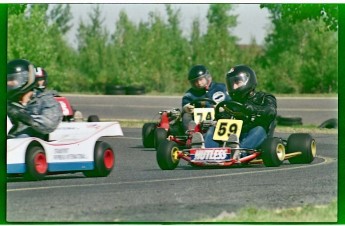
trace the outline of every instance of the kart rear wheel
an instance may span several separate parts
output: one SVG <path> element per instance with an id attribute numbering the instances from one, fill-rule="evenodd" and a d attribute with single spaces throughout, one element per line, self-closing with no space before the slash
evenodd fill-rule
<path id="1" fill-rule="evenodd" d="M 163 140 L 160 144 L 157 150 L 156 157 L 157 162 L 159 166 L 162 170 L 172 170 L 176 168 L 179 163 L 180 159 L 177 157 L 179 149 L 178 150 L 178 145 L 174 142 L 167 140 Z"/>
<path id="2" fill-rule="evenodd" d="M 157 150 L 160 144 L 161 143 L 166 140 L 167 140 L 168 134 L 168 132 L 163 128 L 157 128 L 154 132 L 154 137 L 155 149 Z"/>
<path id="3" fill-rule="evenodd" d="M 311 163 L 314 159 L 316 155 L 316 143 L 315 141 L 310 134 L 302 133 L 295 133 L 297 134 L 292 134 L 288 137 L 287 144 L 287 153 L 300 152 L 302 154 L 295 157 L 289 158 L 288 161 L 292 164 L 306 164 Z"/>
<path id="4" fill-rule="evenodd" d="M 83 174 L 87 177 L 105 177 L 109 175 L 113 168 L 115 164 L 115 156 L 114 152 L 109 144 L 105 142 L 101 141 L 97 141 L 95 146 L 94 153 L 94 169 L 89 171 L 83 171 Z"/>
<path id="5" fill-rule="evenodd" d="M 142 128 L 142 138 L 143 146 L 146 148 L 153 148 L 154 146 L 154 131 L 156 128 L 156 123 L 145 123 Z"/>
<path id="6" fill-rule="evenodd" d="M 26 171 L 24 175 L 24 178 L 28 180 L 42 180 L 45 176 L 47 173 L 48 169 L 48 165 L 45 152 L 43 148 L 40 146 L 33 146 L 28 149 L 28 150 L 26 154 Z"/>
<path id="7" fill-rule="evenodd" d="M 265 166 L 268 167 L 277 167 L 281 165 L 285 158 L 285 147 L 281 139 L 274 137 L 270 138 L 267 138 L 263 143 L 261 146 L 262 154 L 262 158 Z"/>

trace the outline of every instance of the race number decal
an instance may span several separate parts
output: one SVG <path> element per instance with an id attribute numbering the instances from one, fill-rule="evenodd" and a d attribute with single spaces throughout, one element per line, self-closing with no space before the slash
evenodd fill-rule
<path id="1" fill-rule="evenodd" d="M 208 120 L 213 120 L 215 116 L 214 108 L 195 108 L 194 111 L 194 120 L 197 124 L 201 122 L 201 121 Z"/>
<path id="2" fill-rule="evenodd" d="M 213 137 L 214 140 L 223 141 L 227 141 L 230 135 L 232 134 L 236 134 L 239 139 L 241 131 L 243 123 L 243 121 L 242 120 L 226 119 L 221 119 L 217 121 L 217 123 Z"/>

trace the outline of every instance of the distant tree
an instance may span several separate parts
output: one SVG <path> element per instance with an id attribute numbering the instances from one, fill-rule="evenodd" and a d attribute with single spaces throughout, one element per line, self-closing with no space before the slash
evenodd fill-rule
<path id="1" fill-rule="evenodd" d="M 50 19 L 52 23 L 56 24 L 58 28 L 62 34 L 66 34 L 72 27 L 72 26 L 73 25 L 69 24 L 73 18 L 73 17 L 71 13 L 71 8 L 69 4 L 55 4 L 50 12 L 49 19 Z"/>
<path id="2" fill-rule="evenodd" d="M 237 15 L 232 15 L 230 12 L 234 10 L 233 5 L 229 4 L 211 4 L 207 14 L 208 25 L 207 26 L 207 32 L 204 36 L 201 48 L 205 51 L 205 57 L 203 62 L 199 62 L 209 67 L 211 72 L 216 80 L 220 81 L 224 81 L 224 76 L 226 72 L 230 67 L 240 63 L 237 54 L 239 53 L 237 48 L 236 43 L 238 39 L 235 35 L 231 34 L 232 29 L 237 26 Z"/>
<path id="3" fill-rule="evenodd" d="M 105 18 L 101 18 L 101 11 L 99 6 L 97 3 L 92 9 L 91 13 L 89 13 L 90 24 L 85 24 L 82 22 L 79 24 L 77 36 L 78 40 L 79 62 L 78 68 L 80 72 L 84 77 L 89 87 L 90 91 L 97 92 L 104 92 L 107 79 L 107 67 L 109 63 L 108 59 L 108 55 L 109 33 L 102 25 Z"/>
<path id="4" fill-rule="evenodd" d="M 146 48 L 139 46 L 145 42 L 142 42 L 143 38 L 147 33 L 143 30 L 141 35 L 138 34 L 137 26 L 132 22 L 129 18 L 125 11 L 121 10 L 117 21 L 115 25 L 115 30 L 111 37 L 111 52 L 112 70 L 113 72 L 109 78 L 109 83 L 117 85 L 127 85 L 129 84 L 138 85 L 138 82 L 143 81 L 143 76 L 145 72 L 143 70 L 143 63 L 145 66 L 146 63 L 144 59 L 141 63 L 139 57 L 144 53 Z"/>
<path id="5" fill-rule="evenodd" d="M 9 4 L 8 7 L 8 14 L 11 15 L 16 15 L 24 13 L 24 12 L 26 9 L 28 4 Z"/>
<path id="6" fill-rule="evenodd" d="M 47 4 L 35 4 L 25 9 L 27 13 L 15 14 L 9 14 L 8 21 L 8 59 L 19 58 L 25 58 L 37 64 L 44 65 L 50 65 L 51 63 L 56 61 L 57 54 L 53 50 L 55 45 L 53 37 L 50 36 L 50 28 L 46 19 Z"/>
<path id="7" fill-rule="evenodd" d="M 275 18 L 276 19 L 280 18 L 281 19 L 293 23 L 297 23 L 306 19 L 319 21 L 317 20 L 321 19 L 325 22 L 326 26 L 329 30 L 336 31 L 338 30 L 338 4 L 261 4 L 260 7 L 269 9 Z"/>
<path id="8" fill-rule="evenodd" d="M 280 16 L 279 7 L 273 7 L 269 10 L 274 28 L 270 34 L 265 39 L 266 43 L 264 47 L 265 54 L 261 59 L 263 70 L 261 82 L 264 84 L 263 87 L 268 90 L 279 93 L 319 93 L 338 92 L 337 80 L 338 76 L 337 72 L 338 62 L 337 58 L 338 54 L 338 41 L 337 32 L 331 31 L 322 19 L 316 20 L 304 20 L 293 23 L 288 19 L 284 19 Z"/>

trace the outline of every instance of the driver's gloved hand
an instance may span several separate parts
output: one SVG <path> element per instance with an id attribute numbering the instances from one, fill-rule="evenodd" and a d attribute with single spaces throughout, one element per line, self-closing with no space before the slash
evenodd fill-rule
<path id="1" fill-rule="evenodd" d="M 259 112 L 259 111 L 258 107 L 253 104 L 248 104 L 248 103 L 244 105 L 244 108 L 246 112 L 248 119 L 253 122 L 254 121 L 255 121 L 258 116 Z"/>
<path id="2" fill-rule="evenodd" d="M 195 107 L 189 103 L 183 106 L 183 111 L 187 113 L 193 113 L 194 111 L 194 109 Z"/>
<path id="3" fill-rule="evenodd" d="M 227 113 L 224 111 L 223 112 L 219 112 L 215 117 L 216 120 L 223 119 L 228 119 L 232 117 Z"/>
<path id="4" fill-rule="evenodd" d="M 256 115 L 258 110 L 256 106 L 255 105 L 250 103 L 246 103 L 245 105 L 244 103 L 244 108 L 247 114 L 252 115 Z"/>

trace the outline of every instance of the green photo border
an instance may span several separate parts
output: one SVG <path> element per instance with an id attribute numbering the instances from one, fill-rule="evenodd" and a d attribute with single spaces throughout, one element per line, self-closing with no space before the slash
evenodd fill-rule
<path id="1" fill-rule="evenodd" d="M 345 216 L 344 212 L 345 198 L 344 194 L 345 180 L 345 137 L 344 132 L 345 121 L 344 116 L 342 116 L 345 104 L 344 105 L 345 98 L 344 91 L 339 91 L 338 96 L 338 123 L 339 127 L 338 134 L 338 220 L 337 224 L 345 224 Z M 1 115 L 0 125 L 1 131 L 1 142 L 2 146 L 0 166 L 0 224 L 7 224 L 6 219 L 6 123 L 5 125 L 6 117 L 6 107 L 0 109 Z M 344 38 L 345 28 L 345 4 L 339 4 L 339 51 L 338 66 L 339 64 L 338 77 L 339 87 L 345 87 L 345 83 L 344 79 L 345 73 L 345 42 Z M 0 4 L 0 68 L 0 72 L 4 77 L 6 74 L 7 52 L 7 4 Z M 2 106 L 6 106 L 5 79 L 3 79 L 1 83 L 0 94 L 0 99 Z"/>
<path id="2" fill-rule="evenodd" d="M 6 111 L 7 111 L 6 107 L 2 107 L 0 111 L 1 115 L 0 116 L 1 120 L 0 121 L 1 135 L 0 133 L 1 140 L 0 142 L 2 147 L 1 149 L 0 176 L 0 224 L 6 223 Z M 7 50 L 7 4 L 0 4 L 0 47 L 0 71 L 1 77 L 6 77 Z M 5 79 L 1 79 L 0 98 L 1 106 L 6 106 L 6 88 L 5 83 L 6 85 Z"/>

